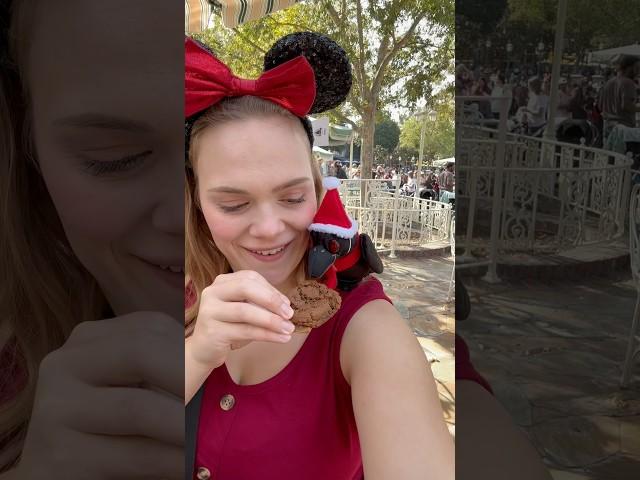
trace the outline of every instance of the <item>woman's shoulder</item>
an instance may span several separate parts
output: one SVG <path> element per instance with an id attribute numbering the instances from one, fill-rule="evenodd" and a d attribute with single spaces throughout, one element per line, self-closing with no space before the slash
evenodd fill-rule
<path id="1" fill-rule="evenodd" d="M 377 277 L 370 275 L 362 280 L 354 289 L 346 292 L 339 291 L 342 298 L 342 302 L 341 311 L 343 314 L 347 313 L 351 316 L 356 313 L 359 308 L 372 301 L 377 300 L 384 300 L 392 304 L 391 300 L 385 293 L 383 285 Z"/>
<path id="2" fill-rule="evenodd" d="M 417 369 L 423 368 L 425 357 L 413 332 L 394 305 L 382 298 L 376 298 L 364 303 L 354 314 L 346 327 L 343 337 L 340 350 L 340 363 L 344 377 L 351 385 L 356 371 L 365 376 L 370 372 L 368 365 L 375 365 L 382 359 L 393 364 L 411 365 Z"/>

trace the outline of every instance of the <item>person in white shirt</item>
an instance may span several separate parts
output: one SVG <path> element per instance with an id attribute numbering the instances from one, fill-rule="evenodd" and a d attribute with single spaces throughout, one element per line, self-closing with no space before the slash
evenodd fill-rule
<path id="1" fill-rule="evenodd" d="M 529 94 L 529 98 L 527 106 L 524 110 L 528 118 L 529 132 L 540 128 L 547 122 L 547 113 L 549 101 L 549 97 L 542 92 L 542 81 L 537 77 L 533 77 L 528 81 Z"/>
<path id="2" fill-rule="evenodd" d="M 408 194 L 414 194 L 416 190 L 416 181 L 414 177 L 414 173 L 415 172 L 411 171 L 408 173 L 408 177 L 406 186 L 406 190 Z"/>
<path id="3" fill-rule="evenodd" d="M 511 91 L 505 83 L 505 78 L 503 74 L 498 74 L 496 78 L 494 86 L 491 92 L 491 97 L 497 98 L 506 96 L 511 98 Z M 498 100 L 491 100 L 491 109 L 493 117 L 497 119 L 499 116 L 500 106 L 501 102 Z"/>

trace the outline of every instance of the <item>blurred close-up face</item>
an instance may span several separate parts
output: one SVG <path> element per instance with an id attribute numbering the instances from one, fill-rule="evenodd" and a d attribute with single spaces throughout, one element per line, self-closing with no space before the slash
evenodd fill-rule
<path id="1" fill-rule="evenodd" d="M 295 286 L 298 268 L 309 246 L 308 226 L 312 223 L 317 207 L 308 140 L 297 120 L 274 115 L 233 121 L 206 128 L 200 135 L 195 154 L 195 167 L 200 205 L 215 244 L 228 261 L 233 271 L 255 270 L 277 288 L 284 290 Z"/>
<path id="2" fill-rule="evenodd" d="M 180 320 L 183 316 L 184 219 L 182 175 L 184 158 L 183 121 L 183 98 L 175 93 L 183 89 L 183 49 L 180 25 L 175 28 L 159 23 L 140 32 L 141 23 L 149 24 L 149 11 L 168 8 L 161 2 L 144 0 L 131 3 L 126 1 L 71 0 L 62 2 L 38 2 L 29 26 L 31 46 L 22 63 L 32 102 L 33 133 L 37 162 L 72 249 L 86 269 L 95 277 L 116 315 L 139 310 L 163 311 Z"/>

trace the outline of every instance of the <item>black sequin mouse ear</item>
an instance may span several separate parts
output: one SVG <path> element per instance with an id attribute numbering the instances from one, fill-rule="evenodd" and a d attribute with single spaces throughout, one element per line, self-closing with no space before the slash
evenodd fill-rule
<path id="1" fill-rule="evenodd" d="M 319 113 L 335 108 L 345 100 L 351 88 L 352 82 L 351 65 L 344 49 L 329 37 L 315 32 L 297 32 L 283 37 L 276 42 L 267 53 L 264 60 L 264 71 L 269 70 L 285 62 L 301 55 L 306 58 L 314 70 L 316 81 L 316 99 L 308 114 Z"/>

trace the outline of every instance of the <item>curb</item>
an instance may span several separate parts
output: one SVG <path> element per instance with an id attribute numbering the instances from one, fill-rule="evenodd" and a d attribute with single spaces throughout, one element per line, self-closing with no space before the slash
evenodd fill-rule
<path id="1" fill-rule="evenodd" d="M 533 265 L 498 263 L 497 268 L 497 273 L 500 278 L 518 280 L 540 280 L 545 281 L 554 280 L 578 280 L 583 278 L 596 276 L 607 277 L 630 272 L 630 254 L 625 254 L 614 257 L 585 262 L 558 257 L 550 257 L 547 264 Z M 480 266 L 476 268 L 471 267 L 459 270 L 459 274 L 466 277 L 484 276 L 488 270 L 488 266 Z"/>
<path id="2" fill-rule="evenodd" d="M 444 247 L 426 248 L 396 249 L 395 253 L 397 258 L 424 258 L 435 257 L 450 256 L 451 249 L 450 246 L 442 246 Z M 380 257 L 389 258 L 390 253 L 389 249 L 378 253 Z"/>

